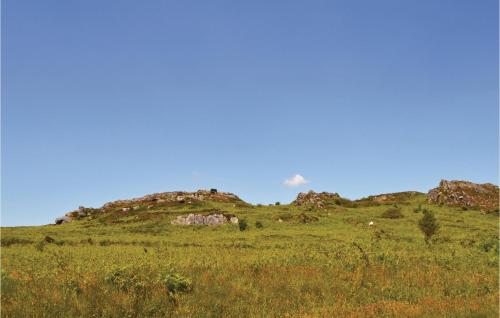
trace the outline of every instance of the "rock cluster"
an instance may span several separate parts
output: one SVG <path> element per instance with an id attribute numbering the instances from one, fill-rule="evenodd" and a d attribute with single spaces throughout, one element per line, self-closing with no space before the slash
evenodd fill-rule
<path id="1" fill-rule="evenodd" d="M 56 219 L 54 224 L 61 224 L 68 223 L 74 220 L 89 216 L 95 212 L 108 212 L 113 211 L 128 212 L 131 210 L 139 210 L 143 206 L 149 209 L 157 205 L 181 204 L 188 203 L 188 204 L 203 201 L 209 201 L 245 204 L 247 204 L 234 194 L 226 192 L 219 192 L 215 189 L 211 189 L 209 190 L 199 190 L 195 192 L 186 192 L 180 191 L 156 193 L 147 195 L 137 198 L 126 200 L 119 200 L 106 203 L 100 209 L 91 209 L 80 206 L 78 209 L 67 213 L 63 216 Z"/>
<path id="2" fill-rule="evenodd" d="M 228 223 L 232 223 L 235 224 L 239 222 L 238 218 L 234 215 L 225 214 L 221 213 L 213 213 L 208 215 L 192 214 L 193 213 L 183 216 L 179 216 L 170 222 L 171 224 L 178 225 L 220 225 Z"/>
<path id="3" fill-rule="evenodd" d="M 297 198 L 291 203 L 297 206 L 312 206 L 318 208 L 325 208 L 329 205 L 335 204 L 342 199 L 338 193 L 333 193 L 325 192 L 317 193 L 312 190 L 306 193 L 302 192 L 298 194 Z"/>
<path id="4" fill-rule="evenodd" d="M 471 208 L 478 208 L 486 210 L 494 210 L 499 208 L 499 190 L 498 186 L 489 183 L 483 184 L 478 184 L 466 181 L 453 181 L 441 180 L 439 186 L 429 191 L 427 195 L 429 203 L 440 204 L 451 206 L 455 206 Z"/>
<path id="5" fill-rule="evenodd" d="M 101 208 L 103 210 L 109 210 L 118 207 L 128 207 L 135 206 L 139 204 L 146 204 L 155 203 L 159 204 L 166 203 L 191 203 L 197 201 L 204 201 L 204 200 L 220 202 L 243 202 L 239 197 L 234 194 L 225 192 L 218 192 L 214 189 L 210 190 L 199 190 L 195 192 L 184 192 L 180 191 L 172 192 L 165 192 L 146 195 L 142 197 L 125 200 L 118 200 L 104 204 Z"/>
<path id="6" fill-rule="evenodd" d="M 56 224 L 61 224 L 68 223 L 76 219 L 78 219 L 90 215 L 94 209 L 92 209 L 86 208 L 82 206 L 78 206 L 80 207 L 76 210 L 66 213 L 64 216 L 56 218 L 55 223 Z"/>

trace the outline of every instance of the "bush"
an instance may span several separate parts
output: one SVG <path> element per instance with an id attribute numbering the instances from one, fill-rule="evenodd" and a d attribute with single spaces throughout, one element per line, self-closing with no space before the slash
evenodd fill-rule
<path id="1" fill-rule="evenodd" d="M 279 200 L 278 202 L 275 202 L 276 207 L 277 206 L 281 205 L 280 204 Z"/>
<path id="2" fill-rule="evenodd" d="M 418 213 L 422 211 L 422 205 L 420 204 L 418 204 L 417 209 L 416 207 L 413 211 L 416 213 Z"/>
<path id="3" fill-rule="evenodd" d="M 256 221 L 255 223 L 255 227 L 258 228 L 263 228 L 263 225 L 261 221 Z"/>
<path id="4" fill-rule="evenodd" d="M 498 254 L 499 248 L 499 243 L 497 239 L 492 239 L 488 241 L 482 241 L 478 246 L 480 250 L 484 252 L 488 252 L 492 250 L 495 251 L 495 254 Z"/>
<path id="5" fill-rule="evenodd" d="M 240 231 L 245 231 L 248 227 L 247 221 L 244 219 L 240 219 L 238 223 Z"/>
<path id="6" fill-rule="evenodd" d="M 180 274 L 174 273 L 169 273 L 160 279 L 166 288 L 169 294 L 172 295 L 178 293 L 191 291 L 192 285 L 192 283 L 190 279 L 182 276 Z"/>
<path id="7" fill-rule="evenodd" d="M 384 212 L 381 216 L 381 217 L 385 218 L 394 219 L 403 218 L 404 216 L 401 211 L 401 209 L 397 207 L 392 207 L 394 208 L 390 208 Z"/>
<path id="8" fill-rule="evenodd" d="M 436 234 L 439 228 L 439 225 L 433 213 L 430 211 L 425 210 L 422 219 L 421 218 L 418 224 L 418 225 L 421 231 L 423 232 L 425 241 L 428 245 L 430 241 L 430 240 L 434 234 Z"/>

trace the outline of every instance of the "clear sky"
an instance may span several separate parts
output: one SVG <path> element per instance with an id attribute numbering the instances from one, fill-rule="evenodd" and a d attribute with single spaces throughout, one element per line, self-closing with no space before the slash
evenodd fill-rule
<path id="1" fill-rule="evenodd" d="M 309 190 L 338 192 L 344 197 L 355 198 L 378 193 L 411 190 L 428 191 L 443 178 L 498 183 L 498 0 L 292 1 L 201 1 L 3 0 L 2 9 L 2 222 L 4 226 L 46 224 L 80 205 L 98 207 L 108 201 L 138 196 L 154 192 L 211 188 L 233 192 L 251 203 L 290 202 L 298 192 Z"/>

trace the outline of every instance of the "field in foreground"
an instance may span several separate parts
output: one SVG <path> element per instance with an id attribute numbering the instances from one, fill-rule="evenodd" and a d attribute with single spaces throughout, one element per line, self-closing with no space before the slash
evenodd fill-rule
<path id="1" fill-rule="evenodd" d="M 58 226 L 2 228 L 1 317 L 330 317 L 498 317 L 498 238 L 498 214 L 484 214 L 479 211 L 427 205 L 423 196 L 397 203 L 404 217 L 395 219 L 380 217 L 393 204 L 351 208 L 339 206 L 326 209 L 307 209 L 289 205 L 271 206 L 238 206 L 228 203 L 207 202 L 203 205 L 188 207 L 181 205 L 161 209 L 130 211 L 125 215 L 73 222 Z M 169 224 L 174 217 L 192 211 L 204 213 L 212 209 L 220 209 L 246 220 L 249 228 L 241 232 L 238 224 L 215 226 L 182 226 Z M 441 227 L 430 246 L 426 245 L 417 225 L 424 209 L 433 210 Z M 372 227 L 367 226 L 370 221 L 376 224 Z"/>

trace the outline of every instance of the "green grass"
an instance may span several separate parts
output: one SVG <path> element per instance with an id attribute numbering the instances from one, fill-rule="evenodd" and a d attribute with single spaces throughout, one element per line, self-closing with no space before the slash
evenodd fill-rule
<path id="1" fill-rule="evenodd" d="M 2 270 L 1 301 L 2 317 L 329 317 L 498 317 L 498 216 L 482 214 L 478 211 L 443 207 L 425 204 L 423 195 L 398 204 L 404 217 L 395 219 L 381 217 L 393 204 L 357 207 L 338 206 L 325 210 L 298 208 L 289 205 L 251 206 L 217 203 L 198 204 L 194 206 L 179 205 L 111 214 L 58 226 L 2 228 Z M 174 226 L 169 223 L 175 216 L 194 211 L 206 213 L 212 209 L 219 209 L 245 219 L 249 227 L 241 232 L 237 223 L 217 227 L 199 226 Z M 423 213 L 416 211 L 419 205 L 434 212 L 441 227 L 428 247 L 417 225 Z M 45 241 L 46 235 L 54 239 L 52 243 Z M 376 224 L 372 227 L 367 226 L 370 221 Z"/>

